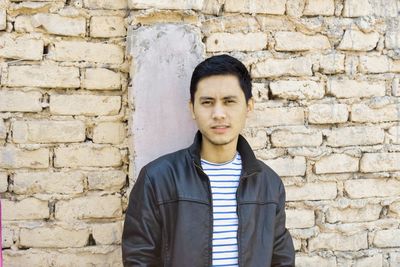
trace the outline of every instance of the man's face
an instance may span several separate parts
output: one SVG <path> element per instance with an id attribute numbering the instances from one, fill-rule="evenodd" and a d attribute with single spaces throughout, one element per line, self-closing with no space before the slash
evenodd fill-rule
<path id="1" fill-rule="evenodd" d="M 244 127 L 247 115 L 253 110 L 253 100 L 251 99 L 246 103 L 245 95 L 240 86 L 238 78 L 232 75 L 216 75 L 204 78 L 197 84 L 197 89 L 194 96 L 194 103 L 189 103 L 193 119 L 195 119 L 198 127 L 203 136 L 203 142 L 207 142 L 213 146 L 221 146 L 230 144 L 237 141 L 238 136 Z"/>

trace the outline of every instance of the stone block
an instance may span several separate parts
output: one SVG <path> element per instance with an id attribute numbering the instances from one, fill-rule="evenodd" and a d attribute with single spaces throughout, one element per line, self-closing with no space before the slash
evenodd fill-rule
<path id="1" fill-rule="evenodd" d="M 302 99 L 322 99 L 325 93 L 324 84 L 322 83 L 309 80 L 303 80 L 299 81 L 289 80 L 290 81 L 283 80 L 278 81 L 274 81 L 269 84 L 270 88 L 273 95 L 281 98 L 293 100 Z"/>
<path id="2" fill-rule="evenodd" d="M 321 50 L 330 49 L 331 47 L 329 40 L 326 36 L 322 35 L 308 35 L 298 32 L 275 32 L 275 50 L 280 51 L 302 51 L 317 50 Z"/>
<path id="3" fill-rule="evenodd" d="M 393 126 L 388 129 L 388 137 L 391 143 L 396 144 L 400 144 L 400 126 Z"/>
<path id="4" fill-rule="evenodd" d="M 38 112 L 42 110 L 42 106 L 41 102 L 42 94 L 39 92 L 33 91 L 25 92 L 0 90 L 0 111 L 17 112 Z"/>
<path id="5" fill-rule="evenodd" d="M 87 89 L 92 90 L 117 90 L 121 89 L 121 73 L 117 72 L 103 68 L 89 68 L 85 70 L 85 74 L 82 82 L 82 86 Z"/>
<path id="6" fill-rule="evenodd" d="M 0 119 L 0 140 L 2 140 L 6 139 L 7 135 L 7 129 L 5 124 L 4 123 L 3 119 Z"/>
<path id="7" fill-rule="evenodd" d="M 318 256 L 300 256 L 296 255 L 296 266 L 299 267 L 318 267 L 322 266 L 327 267 L 337 267 L 336 261 L 336 257 L 331 257 L 327 258 Z"/>
<path id="8" fill-rule="evenodd" d="M 296 128 L 292 127 L 290 128 L 277 130 L 271 133 L 271 141 L 274 147 L 291 147 L 312 146 L 320 146 L 322 143 L 322 134 L 320 131 L 304 128 Z"/>
<path id="9" fill-rule="evenodd" d="M 385 47 L 388 49 L 399 49 L 400 47 L 400 29 L 390 29 L 386 32 L 385 39 Z"/>
<path id="10" fill-rule="evenodd" d="M 369 51 L 374 49 L 377 45 L 380 36 L 377 32 L 373 32 L 365 33 L 362 32 L 357 30 L 346 30 L 342 39 L 337 49 L 341 50 L 358 51 Z"/>
<path id="11" fill-rule="evenodd" d="M 125 26 L 124 19 L 123 17 L 115 16 L 93 16 L 90 20 L 90 36 L 93 37 L 109 38 L 112 37 L 122 37 L 126 35 L 126 30 Z"/>
<path id="12" fill-rule="evenodd" d="M 118 221 L 113 223 L 94 224 L 91 226 L 92 230 L 93 237 L 96 243 L 96 245 L 102 245 L 119 244 L 121 243 L 122 231 L 122 223 Z"/>
<path id="13" fill-rule="evenodd" d="M 41 60 L 43 55 L 43 48 L 44 44 L 43 40 L 31 39 L 32 38 L 22 37 L 16 38 L 9 34 L 5 34 L 0 37 L 0 57 L 27 60 Z"/>
<path id="14" fill-rule="evenodd" d="M 367 231 L 355 234 L 346 236 L 340 233 L 320 233 L 315 237 L 311 238 L 309 241 L 309 245 L 310 251 L 323 250 L 346 251 L 357 251 L 363 249 L 368 249 L 368 241 L 367 239 L 368 235 Z"/>
<path id="15" fill-rule="evenodd" d="M 315 200 L 324 200 L 335 199 L 337 195 L 337 186 L 335 182 L 326 182 L 322 183 L 307 183 L 302 186 L 286 186 L 286 201 L 294 201 Z M 318 192 L 318 194 L 315 193 Z"/>
<path id="16" fill-rule="evenodd" d="M 2 193 L 7 191 L 8 187 L 8 177 L 6 172 L 0 172 L 0 192 Z"/>
<path id="17" fill-rule="evenodd" d="M 88 186 L 89 190 L 103 190 L 117 192 L 126 184 L 126 174 L 122 171 L 116 170 L 112 170 L 110 171 L 92 171 L 88 173 Z"/>
<path id="18" fill-rule="evenodd" d="M 335 7 L 335 5 L 334 0 L 308 0 L 306 3 L 305 8 L 303 12 L 304 15 L 309 16 L 316 16 L 321 15 L 326 16 L 330 16 L 334 15 Z"/>
<path id="19" fill-rule="evenodd" d="M 383 143 L 384 139 L 384 130 L 379 127 L 375 126 L 355 126 L 353 127 L 334 128 L 329 132 L 327 140 L 327 145 L 335 147 L 351 146 L 364 145 L 370 145 L 379 144 Z"/>
<path id="20" fill-rule="evenodd" d="M 391 267 L 394 266 L 394 267 L 400 265 L 400 252 L 393 252 L 389 253 L 390 257 L 389 256 L 390 265 Z"/>
<path id="21" fill-rule="evenodd" d="M 311 104 L 308 109 L 308 119 L 309 123 L 318 124 L 340 123 L 347 122 L 349 114 L 346 104 Z"/>
<path id="22" fill-rule="evenodd" d="M 360 222 L 375 221 L 379 219 L 380 213 L 382 210 L 382 206 L 378 204 L 371 204 L 361 208 L 348 208 L 342 209 L 333 207 L 329 207 L 328 211 L 326 213 L 326 219 L 328 223 L 336 223 L 340 222 L 345 223 L 351 223 Z"/>
<path id="23" fill-rule="evenodd" d="M 328 92 L 338 98 L 364 98 L 376 96 L 384 96 L 386 91 L 385 86 L 385 81 L 364 81 L 344 79 L 338 79 L 334 78 L 327 81 L 327 88 Z"/>
<path id="24" fill-rule="evenodd" d="M 264 15 L 259 15 L 256 17 L 262 31 L 266 31 L 270 30 L 277 31 L 293 31 L 296 29 L 295 28 L 294 24 L 290 21 L 288 17 L 284 16 Z"/>
<path id="25" fill-rule="evenodd" d="M 331 173 L 336 173 L 357 172 L 359 169 L 359 159 L 345 154 L 330 154 L 332 155 L 325 156 L 316 162 L 314 168 L 316 174 Z"/>
<path id="26" fill-rule="evenodd" d="M 301 209 L 287 209 L 286 212 L 286 227 L 289 228 L 306 228 L 313 227 L 315 224 L 315 217 L 314 212 L 313 210 Z"/>
<path id="27" fill-rule="evenodd" d="M 286 158 L 281 158 L 266 160 L 264 160 L 265 165 L 266 164 L 275 171 L 278 175 L 283 176 L 301 176 L 305 174 L 306 168 L 306 161 L 304 157 L 294 157 L 292 158 L 288 157 L 284 157 Z"/>
<path id="28" fill-rule="evenodd" d="M 376 247 L 381 248 L 400 247 L 400 237 L 399 239 L 400 233 L 400 229 L 389 229 L 385 230 L 377 230 L 373 238 L 373 245 Z"/>
<path id="29" fill-rule="evenodd" d="M 391 171 L 400 171 L 400 152 L 398 153 L 393 152 L 387 153 L 381 152 L 383 153 L 367 153 L 363 154 L 363 155 L 360 162 L 360 171 L 363 172 L 368 172 Z"/>
<path id="30" fill-rule="evenodd" d="M 45 219 L 49 219 L 49 211 L 48 202 L 46 201 L 39 200 L 35 198 L 26 198 L 19 201 L 11 201 L 6 199 L 2 199 L 2 220 L 28 220 Z"/>
<path id="31" fill-rule="evenodd" d="M 354 17 L 367 16 L 372 14 L 373 12 L 373 8 L 371 5 L 369 0 L 345 0 L 344 3 L 343 13 L 342 13 L 344 17 Z"/>
<path id="32" fill-rule="evenodd" d="M 103 143 L 118 144 L 122 142 L 125 138 L 126 136 L 125 124 L 121 122 L 103 122 L 96 125 L 93 130 L 93 142 L 96 143 Z"/>
<path id="33" fill-rule="evenodd" d="M 298 58 L 280 59 L 268 59 L 255 64 L 251 69 L 251 74 L 253 78 L 259 78 L 289 76 L 312 76 L 312 60 L 308 57 L 296 57 Z"/>
<path id="34" fill-rule="evenodd" d="M 206 45 L 207 51 L 211 52 L 228 51 L 253 51 L 262 50 L 266 49 L 268 40 L 268 35 L 264 33 L 213 33 L 206 39 Z"/>
<path id="35" fill-rule="evenodd" d="M 355 262 L 354 267 L 367 267 L 371 266 L 378 267 L 382 267 L 383 258 L 382 254 L 378 254 L 369 257 L 365 257 L 356 259 Z"/>
<path id="36" fill-rule="evenodd" d="M 203 0 L 194 0 L 190 1 L 180 0 L 166 0 L 162 1 L 152 0 L 128 0 L 128 2 L 129 8 L 134 9 L 146 9 L 150 8 L 163 9 L 186 9 L 201 10 L 203 5 Z"/>
<path id="37" fill-rule="evenodd" d="M 361 103 L 362 104 L 353 104 L 351 108 L 351 121 L 356 122 L 377 122 L 396 121 L 400 121 L 400 117 L 398 115 L 398 111 L 400 107 L 400 104 L 392 104 L 380 107 L 372 108 L 365 104 Z"/>
<path id="38" fill-rule="evenodd" d="M 110 10 L 108 9 L 114 10 L 127 9 L 128 7 L 128 0 L 115 0 L 111 1 L 107 0 L 83 0 L 84 6 L 85 8 L 92 9 L 105 9 Z"/>
<path id="39" fill-rule="evenodd" d="M 345 181 L 344 186 L 345 190 L 350 198 L 365 198 L 380 197 L 384 197 L 397 196 L 400 192 L 400 182 L 393 179 L 357 179 L 355 180 L 349 180 Z"/>
<path id="40" fill-rule="evenodd" d="M 225 12 L 251 13 L 260 13 L 267 14 L 282 15 L 285 13 L 286 5 L 286 1 L 278 0 L 225 0 L 224 8 Z"/>
<path id="41" fill-rule="evenodd" d="M 17 168 L 25 168 L 40 169 L 49 167 L 49 148 L 41 148 L 29 150 L 18 148 L 12 145 L 7 145 L 9 146 L 0 147 L 0 168 L 12 169 Z"/>
<path id="42" fill-rule="evenodd" d="M 320 66 L 320 70 L 322 73 L 329 74 L 343 73 L 345 70 L 344 64 L 345 60 L 345 55 L 340 53 L 334 52 L 334 53 L 323 55 L 320 56 L 319 64 Z"/>
<path id="43" fill-rule="evenodd" d="M 391 68 L 391 63 L 387 56 L 360 56 L 360 68 L 361 72 L 366 73 L 382 73 L 389 72 Z"/>
<path id="44" fill-rule="evenodd" d="M 283 107 L 281 108 L 267 108 L 263 110 L 255 110 L 249 117 L 247 121 L 247 125 L 250 126 L 263 127 L 293 125 L 304 125 L 304 112 L 303 108 L 297 107 L 289 108 Z"/>
<path id="45" fill-rule="evenodd" d="M 0 11 L 0 30 L 5 30 L 7 26 L 7 13 L 5 8 L 1 8 Z"/>

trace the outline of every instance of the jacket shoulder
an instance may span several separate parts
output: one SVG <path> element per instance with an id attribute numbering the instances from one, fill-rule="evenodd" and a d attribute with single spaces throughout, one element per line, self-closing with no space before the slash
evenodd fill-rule
<path id="1" fill-rule="evenodd" d="M 187 148 L 184 149 L 178 150 L 174 152 L 163 155 L 153 160 L 145 165 L 145 166 L 141 169 L 146 171 L 148 177 L 150 178 L 155 177 L 159 177 L 159 175 L 164 173 L 164 174 L 174 170 L 175 169 L 179 166 L 186 164 L 188 155 Z"/>

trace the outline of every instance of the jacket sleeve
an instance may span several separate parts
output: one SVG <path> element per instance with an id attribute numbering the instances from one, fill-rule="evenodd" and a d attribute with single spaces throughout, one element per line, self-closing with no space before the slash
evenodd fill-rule
<path id="1" fill-rule="evenodd" d="M 286 220 L 285 207 L 285 191 L 283 183 L 281 181 L 279 191 L 279 206 L 277 211 L 277 215 L 275 223 L 275 234 L 274 247 L 271 266 L 275 267 L 295 267 L 295 255 L 293 243 L 292 239 L 289 232 L 286 228 L 285 224 Z"/>
<path id="2" fill-rule="evenodd" d="M 126 212 L 122 240 L 122 251 L 123 265 L 126 267 L 153 267 L 161 265 L 161 227 L 159 209 L 156 199 L 154 189 L 147 175 L 145 168 L 143 168 L 140 173 L 134 186 L 130 194 L 128 207 Z"/>

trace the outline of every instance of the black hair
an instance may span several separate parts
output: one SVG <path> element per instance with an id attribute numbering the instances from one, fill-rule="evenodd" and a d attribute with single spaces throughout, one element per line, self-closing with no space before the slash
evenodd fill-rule
<path id="1" fill-rule="evenodd" d="M 190 98 L 192 103 L 194 104 L 194 98 L 197 86 L 201 79 L 211 76 L 218 75 L 233 75 L 237 77 L 239 81 L 240 86 L 245 96 L 246 102 L 252 97 L 252 89 L 251 78 L 249 73 L 244 64 L 237 59 L 231 56 L 227 55 L 219 55 L 217 56 L 213 56 L 209 58 L 198 64 L 194 70 L 191 78 L 190 89 Z"/>

